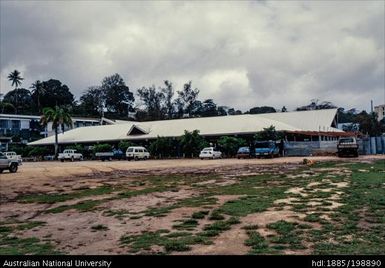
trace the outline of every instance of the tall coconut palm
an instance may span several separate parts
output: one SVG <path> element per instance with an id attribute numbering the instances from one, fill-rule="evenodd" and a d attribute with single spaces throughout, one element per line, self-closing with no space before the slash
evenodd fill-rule
<path id="1" fill-rule="evenodd" d="M 65 128 L 63 127 L 66 126 L 72 126 L 72 119 L 69 113 L 65 109 L 61 107 L 55 106 L 55 108 L 48 107 L 43 109 L 43 116 L 42 116 L 40 121 L 42 125 L 47 126 L 48 122 L 52 122 L 52 127 L 55 131 L 55 158 L 57 158 L 58 152 L 58 135 L 59 127 Z"/>
<path id="2" fill-rule="evenodd" d="M 21 84 L 23 79 L 25 79 L 20 76 L 21 73 L 17 70 L 15 70 L 9 74 L 7 78 L 8 78 L 8 80 L 12 82 L 11 86 L 15 86 L 16 94 L 15 93 L 16 97 L 15 101 L 16 103 L 15 107 L 16 109 L 16 115 L 17 113 L 18 104 L 17 93 L 17 89 Z"/>
<path id="3" fill-rule="evenodd" d="M 45 94 L 46 90 L 44 83 L 43 83 L 39 80 L 36 81 L 36 82 L 32 84 L 30 88 L 32 89 L 32 94 L 36 95 L 37 99 L 37 105 L 39 113 L 41 112 L 40 97 Z"/>

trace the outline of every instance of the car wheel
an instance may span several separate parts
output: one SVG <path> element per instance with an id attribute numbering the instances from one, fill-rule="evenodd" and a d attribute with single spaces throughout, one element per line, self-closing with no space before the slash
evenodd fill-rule
<path id="1" fill-rule="evenodd" d="M 136 161 L 140 160 L 139 159 L 137 156 L 133 159 Z"/>
<path id="2" fill-rule="evenodd" d="M 64 162 L 64 159 L 59 160 L 62 162 Z"/>
<path id="3" fill-rule="evenodd" d="M 13 173 L 17 172 L 18 168 L 18 165 L 16 164 L 11 164 L 10 168 L 9 169 L 10 172 Z"/>

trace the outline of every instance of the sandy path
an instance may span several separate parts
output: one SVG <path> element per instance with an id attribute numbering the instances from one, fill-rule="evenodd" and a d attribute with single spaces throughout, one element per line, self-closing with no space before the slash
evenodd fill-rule
<path id="1" fill-rule="evenodd" d="M 282 158 L 266 159 L 226 159 L 210 160 L 188 159 L 155 160 L 141 161 L 113 161 L 109 162 L 93 161 L 69 162 L 62 163 L 57 161 L 47 162 L 27 162 L 22 165 L 16 174 L 12 174 L 5 172 L 0 175 L 0 182 L 5 182 L 17 180 L 19 182 L 24 179 L 37 179 L 52 178 L 66 176 L 73 176 L 95 174 L 99 172 L 110 172 L 116 170 L 126 171 L 135 170 L 148 170 L 165 169 L 188 168 L 212 168 L 236 165 L 236 166 L 245 165 L 287 164 L 290 163 L 301 163 L 304 157 L 280 157 Z M 306 157 L 315 161 L 356 161 L 358 158 L 341 158 L 326 156 L 320 156 L 318 157 Z M 381 159 L 385 159 L 385 155 L 372 155 L 368 156 L 360 156 L 359 160 Z"/>

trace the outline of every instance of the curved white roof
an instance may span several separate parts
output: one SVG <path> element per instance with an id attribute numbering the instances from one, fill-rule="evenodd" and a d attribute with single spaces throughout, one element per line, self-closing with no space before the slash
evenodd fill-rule
<path id="1" fill-rule="evenodd" d="M 182 136 L 185 130 L 191 131 L 198 129 L 201 135 L 206 136 L 251 134 L 262 130 L 272 125 L 279 131 L 329 131 L 342 132 L 331 126 L 337 111 L 336 109 L 329 109 L 327 110 L 301 111 L 295 112 L 260 114 L 249 114 L 229 116 L 195 118 L 168 120 L 141 122 L 133 122 L 121 123 L 113 125 L 91 126 L 78 128 L 68 131 L 63 134 L 59 134 L 58 139 L 60 144 L 114 141 L 121 140 L 133 140 L 154 139 L 158 136 L 167 137 L 177 137 Z M 29 145 L 46 145 L 54 143 L 54 135 L 34 142 L 29 143 Z"/>

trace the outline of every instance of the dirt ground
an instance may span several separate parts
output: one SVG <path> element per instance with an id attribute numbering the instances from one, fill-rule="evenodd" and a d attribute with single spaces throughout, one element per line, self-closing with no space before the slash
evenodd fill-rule
<path id="1" fill-rule="evenodd" d="M 40 241 L 52 244 L 57 251 L 67 254 L 128 254 L 133 247 L 122 245 L 122 237 L 129 235 L 132 237 L 161 230 L 174 230 L 176 224 L 182 222 L 203 209 L 211 212 L 245 196 L 244 192 L 227 194 L 213 194 L 207 197 L 208 202 L 197 205 L 184 205 L 189 200 L 202 197 L 203 190 L 213 192 L 217 186 L 228 191 L 239 182 L 239 178 L 261 175 L 271 173 L 287 177 L 291 185 L 285 192 L 285 197 L 276 199 L 269 207 L 262 211 L 241 216 L 240 221 L 211 239 L 211 244 L 191 244 L 190 249 L 180 253 L 179 250 L 167 252 L 171 254 L 247 254 L 251 248 L 244 243 L 249 238 L 243 227 L 255 224 L 259 225 L 257 232 L 266 239 L 278 234 L 268 225 L 280 221 L 294 222 L 298 224 L 307 223 L 303 220 L 312 213 L 324 202 L 328 201 L 332 210 L 342 205 L 339 201 L 343 189 L 349 186 L 348 180 L 333 181 L 334 177 L 349 175 L 349 170 L 332 169 L 328 170 L 329 177 L 297 186 L 290 181 L 303 180 L 312 173 L 298 173 L 294 171 L 303 167 L 303 157 L 286 157 L 271 159 L 241 159 L 199 160 L 193 159 L 101 162 L 97 161 L 67 162 L 25 162 L 14 175 L 4 171 L 0 176 L 0 220 L 4 227 L 22 223 L 40 222 L 44 224 L 32 228 L 18 229 L 9 235 L 24 238 L 37 237 Z M 358 162 L 369 163 L 375 160 L 385 159 L 385 156 L 361 156 L 357 159 L 329 157 L 305 157 L 317 163 L 328 162 Z M 301 197 L 321 192 L 327 193 L 333 191 L 328 198 L 313 198 L 306 201 L 307 211 L 302 212 L 291 209 L 299 202 Z M 198 220 L 195 227 L 189 230 L 193 236 L 201 233 L 212 221 L 206 216 Z M 310 254 L 312 250 L 311 242 L 305 242 L 305 248 L 286 248 L 280 253 L 287 254 Z M 150 254 L 165 253 L 160 242 L 135 252 Z M 73 197 L 54 201 L 34 201 L 22 200 L 26 197 L 60 197 L 76 193 Z M 198 177 L 191 183 L 177 179 L 160 181 L 152 180 L 158 176 L 165 178 L 179 176 L 189 179 L 188 173 Z M 90 210 L 76 207 L 90 201 L 97 202 Z M 107 187 L 108 191 L 89 194 L 83 191 L 96 190 Z M 161 208 L 167 209 L 164 215 L 158 216 L 151 214 Z M 318 222 L 306 222 L 316 230 L 322 227 Z M 330 220 L 330 211 L 325 211 L 320 217 L 325 220 Z M 229 215 L 224 215 L 224 221 L 229 219 Z M 214 198 L 216 202 L 210 202 L 209 198 Z M 262 186 L 254 186 L 257 190 Z"/>

